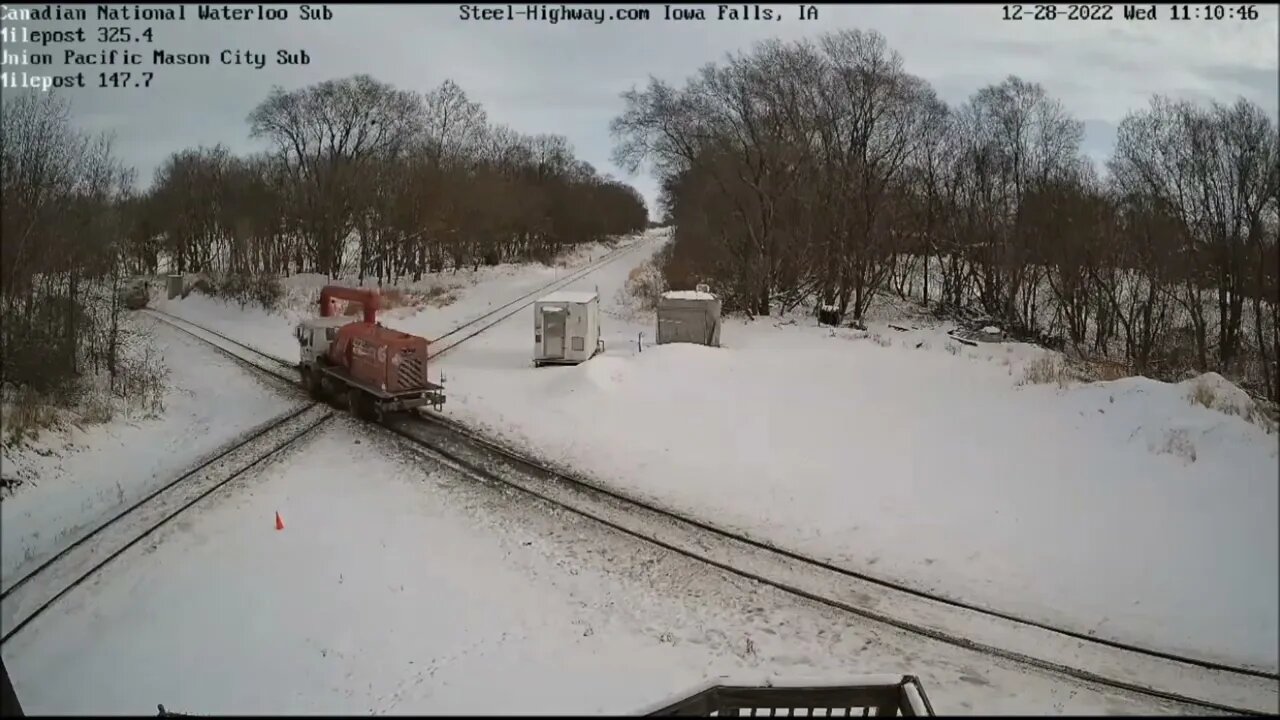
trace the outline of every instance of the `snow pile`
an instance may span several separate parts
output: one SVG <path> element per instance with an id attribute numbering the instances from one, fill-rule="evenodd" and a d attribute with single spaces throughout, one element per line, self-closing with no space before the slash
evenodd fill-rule
<path id="1" fill-rule="evenodd" d="M 579 391 L 608 393 L 615 392 L 620 388 L 625 387 L 630 380 L 632 365 L 619 357 L 605 355 L 595 358 L 600 362 L 590 362 L 582 374 L 572 373 L 555 379 L 556 385 L 566 393 Z"/>
<path id="2" fill-rule="evenodd" d="M 1240 417 L 1249 422 L 1257 424 L 1270 432 L 1276 431 L 1275 423 L 1248 393 L 1216 372 L 1210 372 L 1179 383 L 1189 401 L 1226 414 Z"/>
<path id="3" fill-rule="evenodd" d="M 628 493 L 869 573 L 972 602 L 1120 640 L 1226 660 L 1276 667 L 1278 589 L 1276 441 L 1256 425 L 1187 402 L 1183 387 L 1135 377 L 1111 383 L 1025 383 L 1026 369 L 1052 354 L 1030 345 L 998 342 L 971 349 L 948 340 L 941 326 L 897 331 L 872 321 L 864 333 L 815 327 L 809 317 L 787 322 L 724 320 L 724 349 L 691 345 L 637 346 L 638 332 L 652 339 L 652 314 L 642 323 L 623 323 L 627 308 L 604 302 L 606 354 L 577 367 L 529 369 L 531 318 L 521 314 L 443 359 L 451 379 L 447 412 Z M 626 282 L 625 267 L 595 273 L 605 299 Z"/>

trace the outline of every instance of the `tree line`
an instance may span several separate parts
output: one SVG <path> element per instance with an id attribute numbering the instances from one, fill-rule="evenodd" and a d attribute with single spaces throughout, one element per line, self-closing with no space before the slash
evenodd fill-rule
<path id="1" fill-rule="evenodd" d="M 3 386 L 6 400 L 12 400 L 13 392 L 29 388 L 41 394 L 56 389 L 68 379 L 108 368 L 114 377 L 119 367 L 121 307 L 109 290 L 120 287 L 123 269 L 119 260 L 126 223 L 122 209 L 132 183 L 132 172 L 115 157 L 109 137 L 80 132 L 71 125 L 69 103 L 53 94 L 28 93 L 6 101 L 0 110 L 0 266 L 3 274 L 0 345 L 3 349 Z"/>
<path id="2" fill-rule="evenodd" d="M 110 138 L 80 132 L 72 121 L 70 104 L 56 93 L 19 95 L 0 106 L 3 129 L 0 157 L 0 254 L 3 265 L 1 345 L 4 393 L 76 389 L 84 377 L 107 372 L 114 384 L 120 367 L 121 316 L 131 277 L 168 272 L 274 277 L 295 272 L 353 275 L 389 282 L 462 267 L 522 260 L 549 260 L 566 247 L 639 230 L 647 225 L 647 209 L 635 189 L 604 176 L 576 157 L 564 136 L 525 135 L 489 121 L 484 110 L 451 81 L 427 93 L 410 92 L 361 74 L 288 91 L 277 87 L 247 117 L 248 132 L 270 144 L 265 152 L 239 157 L 222 145 L 182 150 L 165 159 L 148 189 L 137 190 L 133 173 L 113 150 Z"/>
<path id="3" fill-rule="evenodd" d="M 240 159 L 221 146 L 177 152 L 161 166 L 152 191 L 138 199 L 132 258 L 140 271 L 155 271 L 160 254 L 172 259 L 177 272 L 224 270 L 241 274 L 315 271 L 335 276 L 345 271 L 387 282 L 452 268 L 554 257 L 562 248 L 644 228 L 648 216 L 643 200 L 630 186 L 603 177 L 590 165 L 576 158 L 566 138 L 556 135 L 527 136 L 488 121 L 485 111 L 450 80 L 426 94 L 400 90 L 363 74 L 290 91 L 277 87 L 248 117 L 251 135 L 271 143 L 270 151 Z"/>
<path id="4" fill-rule="evenodd" d="M 857 320 L 883 295 L 910 297 L 944 315 L 984 315 L 1020 335 L 1087 357 L 1119 361 L 1135 372 L 1169 379 L 1189 370 L 1219 370 L 1274 400 L 1279 399 L 1280 293 L 1278 137 L 1275 122 L 1253 102 L 1201 105 L 1158 97 L 1120 122 L 1114 154 L 1100 171 L 1080 152 L 1084 126 L 1039 85 L 1013 76 L 979 90 L 957 107 L 942 102 L 927 82 L 904 71 L 902 57 L 874 31 L 846 30 L 799 42 L 769 41 L 705 67 L 679 86 L 651 79 L 646 87 L 624 93 L 625 110 L 612 122 L 616 162 L 633 171 L 648 163 L 659 176 L 666 216 L 675 226 L 673 242 L 662 260 L 667 283 L 676 288 L 707 281 L 720 291 L 727 308 L 762 316 L 811 302 Z"/>

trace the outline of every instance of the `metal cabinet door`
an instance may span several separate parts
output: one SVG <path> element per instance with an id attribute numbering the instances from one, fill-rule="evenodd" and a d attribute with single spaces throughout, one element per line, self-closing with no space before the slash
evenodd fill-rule
<path id="1" fill-rule="evenodd" d="M 544 308 L 543 313 L 543 357 L 550 359 L 563 359 L 565 350 L 565 320 L 566 312 L 559 308 Z"/>

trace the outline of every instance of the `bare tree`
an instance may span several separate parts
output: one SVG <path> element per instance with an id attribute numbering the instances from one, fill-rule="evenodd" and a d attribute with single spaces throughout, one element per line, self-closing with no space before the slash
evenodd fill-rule
<path id="1" fill-rule="evenodd" d="M 1228 369 L 1237 360 L 1242 336 L 1242 319 L 1247 284 L 1258 286 L 1254 317 L 1262 316 L 1265 276 L 1249 269 L 1250 257 L 1262 258 L 1270 241 L 1267 226 L 1274 223 L 1277 188 L 1277 129 L 1261 109 L 1243 100 L 1230 107 L 1214 104 L 1204 110 L 1192 104 L 1155 97 L 1147 110 L 1131 114 L 1120 126 L 1111 172 L 1125 188 L 1155 197 L 1177 217 L 1185 230 L 1186 243 L 1179 252 L 1185 272 L 1179 299 L 1192 325 L 1199 369 L 1209 369 L 1211 349 L 1219 368 Z M 1211 348 L 1203 292 L 1211 287 L 1216 296 L 1217 336 Z"/>
<path id="2" fill-rule="evenodd" d="M 115 371 L 114 343 L 118 315 L 100 301 L 104 286 L 116 266 L 123 226 L 118 208 L 133 182 L 132 173 L 115 158 L 110 137 L 86 135 L 71 127 L 69 102 L 55 94 L 24 94 L 0 106 L 0 133 L 5 138 L 0 151 L 0 257 L 3 261 L 3 313 L 6 321 L 0 325 L 0 347 L 4 347 L 3 383 L 10 387 L 33 387 L 41 391 L 66 390 L 83 374 L 86 359 L 91 368 Z"/>
<path id="3" fill-rule="evenodd" d="M 376 162 L 394 158 L 421 133 L 421 98 L 413 93 L 397 90 L 364 74 L 345 79 L 328 81 L 287 93 L 279 87 L 249 115 L 252 136 L 272 139 L 296 195 L 299 228 L 314 246 L 319 270 L 335 276 L 340 270 L 344 245 L 355 224 L 355 198 L 358 185 L 369 179 L 370 169 Z"/>

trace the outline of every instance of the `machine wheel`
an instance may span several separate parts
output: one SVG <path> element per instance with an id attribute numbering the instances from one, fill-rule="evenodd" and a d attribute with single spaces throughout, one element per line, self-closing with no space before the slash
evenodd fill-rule
<path id="1" fill-rule="evenodd" d="M 313 400 L 318 401 L 323 400 L 323 390 L 318 373 L 309 368 L 304 367 L 301 371 L 303 384 L 308 394 Z"/>
<path id="2" fill-rule="evenodd" d="M 351 388 L 348 393 L 348 404 L 350 412 L 356 417 L 363 420 L 376 422 L 379 418 L 374 398 L 367 393 L 356 388 Z"/>

